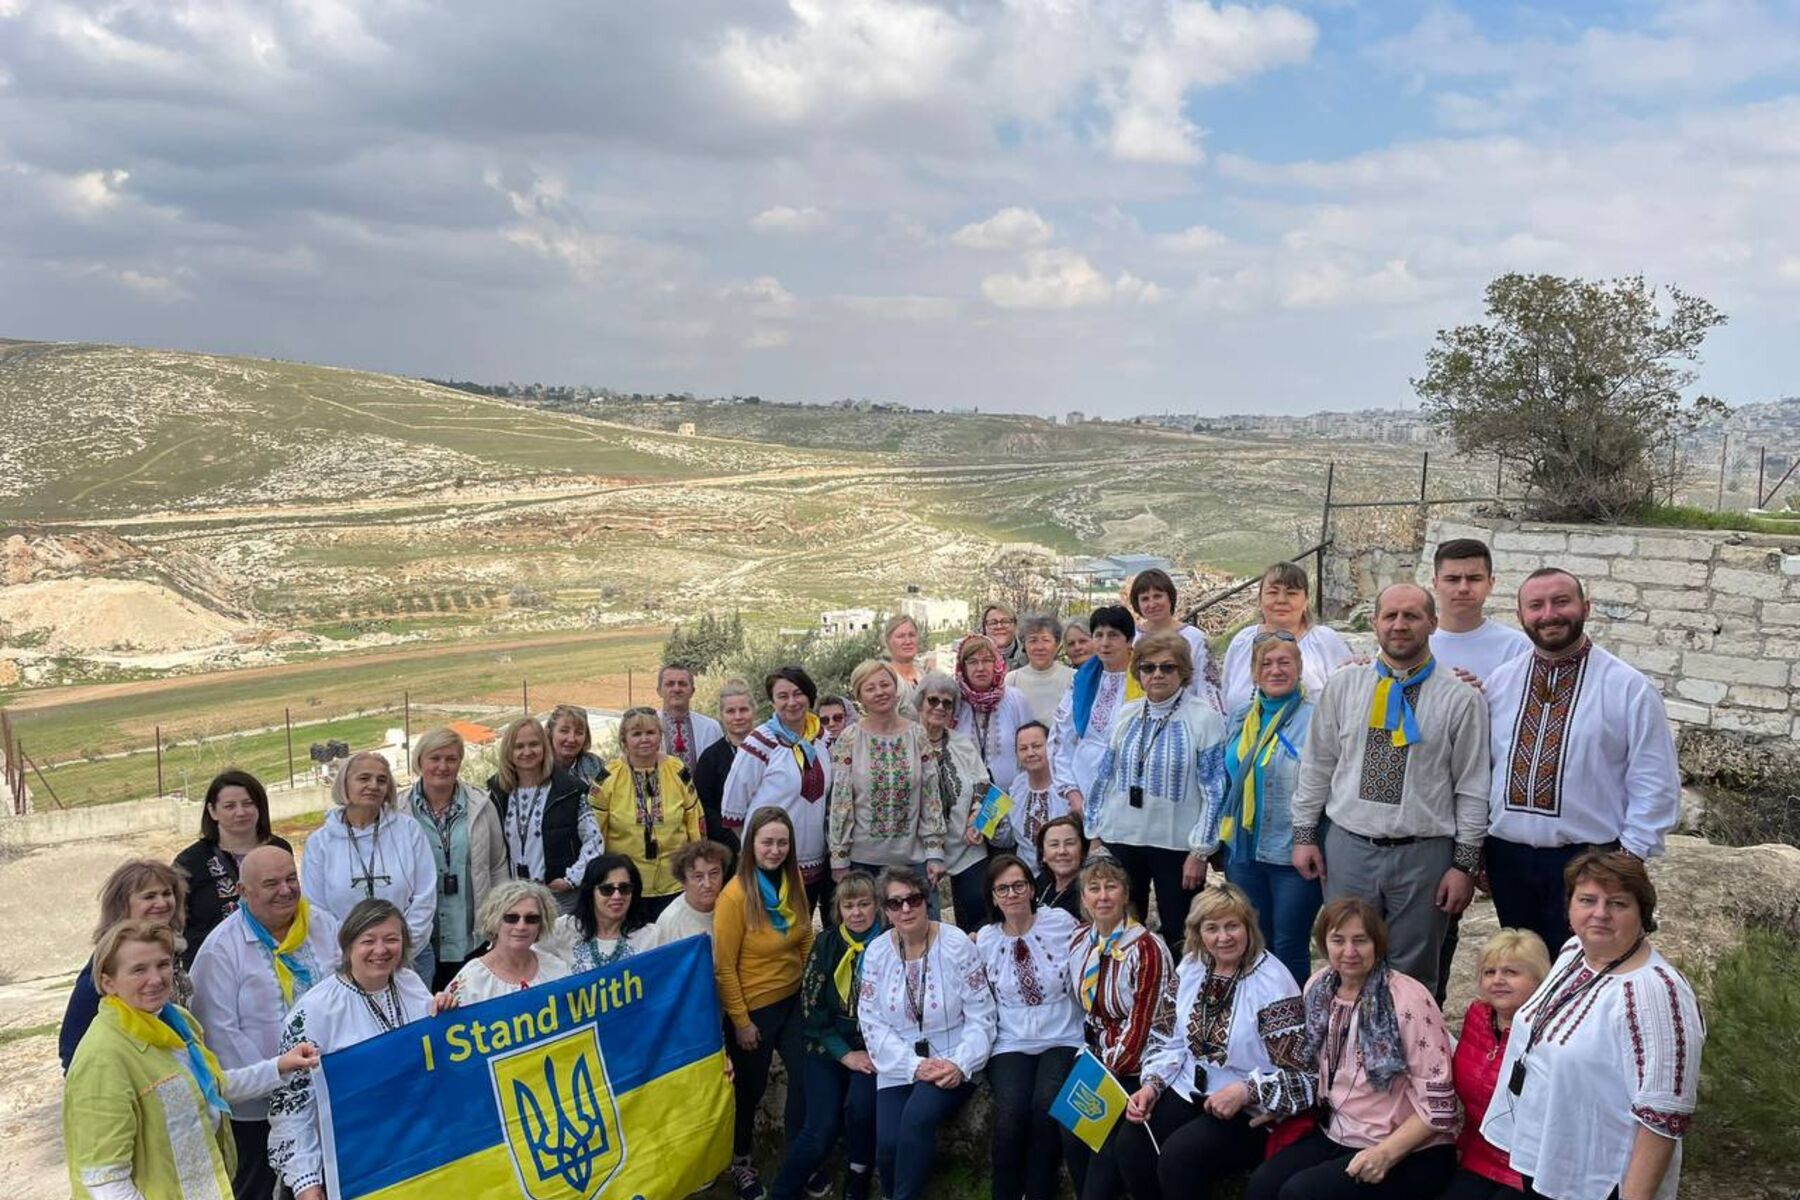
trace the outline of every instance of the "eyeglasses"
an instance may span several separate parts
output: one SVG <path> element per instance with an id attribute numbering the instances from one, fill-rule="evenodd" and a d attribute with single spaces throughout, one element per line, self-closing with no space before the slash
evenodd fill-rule
<path id="1" fill-rule="evenodd" d="M 632 884 L 607 882 L 596 885 L 596 891 L 603 896 L 610 897 L 622 894 L 627 895 L 633 894 L 635 890 Z"/>
<path id="2" fill-rule="evenodd" d="M 955 699 L 941 696 L 927 696 L 921 702 L 924 707 L 950 709 L 955 707 Z"/>
<path id="3" fill-rule="evenodd" d="M 1270 640 L 1281 641 L 1297 645 L 1297 639 L 1293 633 L 1285 630 L 1272 630 L 1258 633 L 1253 638 L 1252 646 L 1259 645 Z"/>
<path id="4" fill-rule="evenodd" d="M 1178 664 L 1171 662 L 1163 662 L 1146 661 L 1137 663 L 1137 669 L 1140 675 L 1177 675 L 1179 671 Z"/>
<path id="5" fill-rule="evenodd" d="M 1017 622 L 1015 618 L 994 615 L 985 619 L 984 626 L 989 628 L 998 627 L 1005 627 L 1009 628 L 1016 627 Z"/>
<path id="6" fill-rule="evenodd" d="M 916 910 L 926 904 L 926 897 L 920 893 L 915 892 L 902 896 L 891 896 L 885 899 L 884 904 L 886 911 L 893 913 Z"/>
<path id="7" fill-rule="evenodd" d="M 542 924 L 542 915 L 537 912 L 520 913 L 516 912 L 502 913 L 502 920 L 505 924 L 512 925 L 521 923 L 534 926 Z"/>
<path id="8" fill-rule="evenodd" d="M 1033 889 L 1032 883 L 1025 881 L 1015 881 L 1006 883 L 998 883 L 993 885 L 992 892 L 997 896 L 1013 896 L 1030 893 Z"/>

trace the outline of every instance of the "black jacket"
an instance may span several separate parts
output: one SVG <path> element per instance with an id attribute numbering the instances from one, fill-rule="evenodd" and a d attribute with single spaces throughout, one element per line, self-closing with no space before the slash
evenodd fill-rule
<path id="1" fill-rule="evenodd" d="M 545 866 L 545 877 L 541 882 L 562 878 L 580 855 L 579 817 L 583 807 L 589 803 L 589 788 L 577 777 L 562 768 L 556 768 L 553 772 L 542 820 Z M 502 787 L 496 774 L 487 780 L 488 795 L 499 816 L 503 829 L 508 829 L 508 807 L 511 797 Z M 516 861 L 512 873 L 518 874 Z"/>
<path id="2" fill-rule="evenodd" d="M 206 936 L 237 909 L 238 862 L 232 854 L 220 850 L 216 843 L 201 838 L 183 850 L 174 860 L 174 865 L 185 873 L 188 883 L 184 935 L 187 946 L 181 955 L 183 969 L 190 969 Z M 291 852 L 292 846 L 280 836 L 272 836 L 266 844 Z"/>

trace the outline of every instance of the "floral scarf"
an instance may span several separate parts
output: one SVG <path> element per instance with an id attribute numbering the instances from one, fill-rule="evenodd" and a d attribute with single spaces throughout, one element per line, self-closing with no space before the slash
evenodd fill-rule
<path id="1" fill-rule="evenodd" d="M 1003 700 L 1005 693 L 1006 662 L 991 639 L 981 634 L 971 634 L 959 644 L 955 671 L 956 679 L 963 699 L 976 713 L 991 714 Z M 965 649 L 973 643 L 985 644 L 993 650 L 995 662 L 995 674 L 991 685 L 985 689 L 975 689 L 968 680 L 966 672 Z"/>
<path id="2" fill-rule="evenodd" d="M 1389 968 L 1385 963 L 1376 967 L 1364 982 L 1356 1000 L 1357 1050 L 1365 1074 L 1376 1090 L 1384 1090 L 1407 1070 L 1399 1027 L 1389 982 Z M 1325 1051 L 1333 1001 L 1340 983 L 1339 972 L 1327 968 L 1305 992 L 1305 1039 L 1303 1049 L 1307 1061 L 1317 1064 Z"/>

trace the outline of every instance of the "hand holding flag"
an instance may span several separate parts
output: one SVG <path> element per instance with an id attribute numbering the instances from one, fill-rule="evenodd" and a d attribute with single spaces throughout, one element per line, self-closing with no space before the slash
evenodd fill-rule
<path id="1" fill-rule="evenodd" d="M 1014 806 L 1013 798 L 996 785 L 990 784 L 982 798 L 972 818 L 972 827 L 983 836 L 991 839 L 997 835 L 1004 821 Z"/>
<path id="2" fill-rule="evenodd" d="M 1050 1107 L 1049 1114 L 1097 1153 L 1125 1111 L 1129 1098 L 1122 1085 L 1090 1050 L 1084 1049 L 1077 1057 L 1065 1083 Z"/>

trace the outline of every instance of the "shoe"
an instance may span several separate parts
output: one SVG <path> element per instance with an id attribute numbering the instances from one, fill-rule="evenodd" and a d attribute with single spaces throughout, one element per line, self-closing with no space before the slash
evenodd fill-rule
<path id="1" fill-rule="evenodd" d="M 767 1192 L 760 1182 L 756 1171 L 749 1158 L 733 1158 L 729 1171 L 730 1178 L 737 1200 L 766 1200 Z"/>
<path id="2" fill-rule="evenodd" d="M 872 1188 L 873 1170 L 868 1168 L 860 1172 L 846 1168 L 844 1184 L 843 1200 L 868 1200 Z"/>
<path id="3" fill-rule="evenodd" d="M 803 1189 L 805 1196 L 812 1200 L 822 1200 L 831 1194 L 833 1187 L 833 1181 L 831 1175 L 821 1168 L 812 1172 L 806 1180 Z"/>

